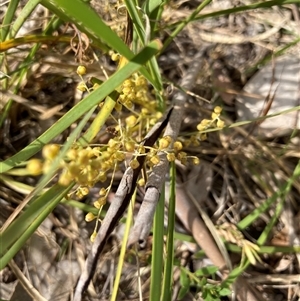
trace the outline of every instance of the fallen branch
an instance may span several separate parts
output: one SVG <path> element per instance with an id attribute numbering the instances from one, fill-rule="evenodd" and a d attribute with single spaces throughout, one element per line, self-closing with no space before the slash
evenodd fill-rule
<path id="1" fill-rule="evenodd" d="M 98 259 L 103 249 L 108 238 L 114 229 L 128 206 L 135 189 L 137 180 L 145 160 L 145 156 L 138 156 L 137 159 L 139 163 L 139 167 L 135 169 L 129 168 L 125 171 L 114 198 L 108 210 L 93 244 L 92 249 L 86 261 L 85 268 L 82 273 L 77 284 L 73 301 L 81 301 L 83 292 L 86 290 L 95 271 Z M 142 144 L 147 149 L 153 145 L 159 137 L 168 122 L 172 109 L 172 107 L 159 122 L 152 128 L 143 141 Z"/>
<path id="2" fill-rule="evenodd" d="M 165 176 L 170 166 L 165 153 L 161 152 L 159 153 L 160 163 L 154 166 L 146 185 L 146 189 L 144 198 L 133 228 L 128 239 L 128 246 L 132 245 L 137 242 L 143 247 L 151 229 L 154 214 L 161 190 L 162 186 L 165 181 Z M 169 136 L 172 138 L 172 142 L 176 141 L 179 133 L 184 112 L 184 106 L 188 97 L 187 94 L 182 91 L 178 91 L 173 98 L 173 110 L 163 136 Z M 195 56 L 185 77 L 181 82 L 182 90 L 191 90 L 202 67 L 203 63 L 202 57 L 206 50 L 204 46 Z M 173 146 L 173 143 L 170 144 L 170 150 Z"/>

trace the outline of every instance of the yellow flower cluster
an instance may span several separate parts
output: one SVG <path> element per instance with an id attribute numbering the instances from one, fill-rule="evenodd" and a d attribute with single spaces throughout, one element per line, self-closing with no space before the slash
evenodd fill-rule
<path id="1" fill-rule="evenodd" d="M 28 161 L 26 168 L 29 174 L 34 176 L 42 174 L 47 172 L 49 169 L 51 165 L 53 160 L 57 155 L 59 153 L 60 147 L 58 144 L 48 144 L 50 145 L 45 145 L 42 151 L 42 155 L 44 159 L 45 160 L 37 159 L 32 159 Z"/>
<path id="2" fill-rule="evenodd" d="M 216 106 L 214 109 L 214 110 L 211 115 L 211 119 L 204 119 L 197 125 L 197 129 L 200 133 L 200 140 L 206 140 L 207 136 L 205 132 L 206 130 L 216 128 L 220 129 L 224 128 L 225 123 L 220 118 L 220 114 L 221 116 L 222 109 L 220 106 Z"/>
<path id="3" fill-rule="evenodd" d="M 147 80 L 142 76 L 136 73 L 129 78 L 118 88 L 119 96 L 114 109 L 121 111 L 123 106 L 127 107 L 126 113 L 122 114 L 122 118 L 120 124 L 116 126 L 114 136 L 105 145 L 82 147 L 76 144 L 67 152 L 65 157 L 60 162 L 59 167 L 61 171 L 58 181 L 60 185 L 67 186 L 73 181 L 78 185 L 76 189 L 76 195 L 80 198 L 88 194 L 90 188 L 94 186 L 97 182 L 102 182 L 106 181 L 109 173 L 114 172 L 118 166 L 126 161 L 126 155 L 131 153 L 132 159 L 128 164 L 134 169 L 139 168 L 139 156 L 146 156 L 145 162 L 147 167 L 151 169 L 154 166 L 160 163 L 160 156 L 161 152 L 165 153 L 169 162 L 179 160 L 182 164 L 186 164 L 190 158 L 195 165 L 200 163 L 199 157 L 190 156 L 182 149 L 189 144 L 198 145 L 200 140 L 206 140 L 206 130 L 215 128 L 222 129 L 225 123 L 220 118 L 222 110 L 220 106 L 215 107 L 210 119 L 204 119 L 197 126 L 198 133 L 188 139 L 181 139 L 173 142 L 171 136 L 165 136 L 159 139 L 156 146 L 149 148 L 144 147 L 139 141 L 144 133 L 162 117 L 162 113 L 156 111 L 156 102 L 152 100 Z M 37 159 L 33 159 L 28 162 L 27 169 L 31 175 L 38 175 L 47 173 L 53 162 L 60 152 L 60 146 L 57 144 L 49 144 L 44 147 L 42 151 L 43 160 Z M 89 92 L 97 88 L 99 84 L 95 84 L 92 88 L 88 88 L 83 78 L 87 71 L 85 66 L 79 65 L 76 72 L 81 79 L 81 83 L 77 86 L 79 90 Z M 94 206 L 100 211 L 106 202 L 111 185 L 110 183 L 109 187 L 100 189 L 98 201 L 94 202 Z M 95 219 L 99 220 L 99 217 L 89 212 L 86 216 L 86 221 L 90 221 Z M 113 54 L 111 59 L 116 60 L 120 59 L 119 54 Z M 139 179 L 138 185 L 145 185 L 145 179 Z M 129 111 L 130 115 L 125 118 Z"/>
<path id="4" fill-rule="evenodd" d="M 84 92 L 91 92 L 99 87 L 99 84 L 95 83 L 92 87 L 89 88 L 84 80 L 83 75 L 85 75 L 87 71 L 86 67 L 82 65 L 79 65 L 77 68 L 76 72 L 79 77 L 80 77 L 81 81 L 77 86 L 77 90 Z"/>
<path id="5" fill-rule="evenodd" d="M 75 180 L 78 184 L 82 186 L 93 187 L 97 181 L 104 182 L 107 178 L 107 172 L 115 168 L 116 164 L 125 160 L 125 155 L 121 150 L 120 152 L 121 145 L 111 139 L 106 147 L 100 147 L 74 148 L 68 151 L 66 160 L 64 160 L 63 167 L 63 171 L 59 179 L 59 183 L 64 186 L 68 185 L 71 181 Z"/>
<path id="6" fill-rule="evenodd" d="M 166 151 L 167 155 L 167 159 L 170 163 L 171 162 L 175 161 L 176 159 L 180 161 L 182 165 L 183 164 L 187 164 L 188 159 L 192 159 L 193 160 L 193 164 L 198 165 L 200 162 L 199 158 L 198 158 L 194 156 L 188 156 L 186 152 L 182 151 L 183 147 L 183 146 L 182 142 L 178 140 L 173 143 L 173 148 L 171 149 L 167 149 L 170 145 L 172 141 L 171 137 L 169 136 L 165 136 L 159 140 L 158 145 L 159 143 L 159 147 L 158 149 L 162 151 Z"/>
<path id="7" fill-rule="evenodd" d="M 146 108 L 152 112 L 155 110 L 156 105 L 155 101 L 151 100 L 149 94 L 149 90 L 147 81 L 144 76 L 135 73 L 128 79 L 124 81 L 121 87 L 121 92 L 118 100 L 120 104 L 121 104 L 128 108 L 132 108 L 133 104 L 137 104 L 144 108 Z"/>

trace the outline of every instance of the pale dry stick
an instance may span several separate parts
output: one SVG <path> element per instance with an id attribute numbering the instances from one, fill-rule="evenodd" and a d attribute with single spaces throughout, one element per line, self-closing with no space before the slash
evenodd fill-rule
<path id="1" fill-rule="evenodd" d="M 0 91 L 0 99 L 2 99 L 4 106 L 4 102 L 2 97 L 7 97 L 7 99 L 12 99 L 16 102 L 21 104 L 27 107 L 40 113 L 39 119 L 43 120 L 49 118 L 57 113 L 61 110 L 63 109 L 66 104 L 67 103 L 63 104 L 57 105 L 50 109 L 48 109 L 41 105 L 36 105 L 32 102 L 18 95 L 16 95 L 8 91 L 2 92 L 4 91 Z"/>
<path id="2" fill-rule="evenodd" d="M 40 301 L 47 301 L 36 289 L 24 275 L 17 265 L 14 261 L 13 258 L 9 263 L 9 267 L 10 267 L 17 278 L 20 282 L 22 286 L 27 293 L 33 300 Z"/>
<path id="3" fill-rule="evenodd" d="M 249 282 L 252 283 L 261 283 L 265 284 L 266 282 L 271 283 L 282 283 L 280 284 L 286 283 L 288 284 L 292 282 L 296 283 L 300 283 L 300 274 L 291 275 L 289 274 L 276 274 L 268 275 L 262 274 L 260 275 L 256 275 L 248 279 Z"/>
<path id="4" fill-rule="evenodd" d="M 81 301 L 83 292 L 87 289 L 91 279 L 95 271 L 98 259 L 102 251 L 109 236 L 125 210 L 127 207 L 133 192 L 133 188 L 132 184 L 135 184 L 138 175 L 135 175 L 135 181 L 134 180 L 134 170 L 128 168 L 125 172 L 120 184 L 117 190 L 113 201 L 102 223 L 98 233 L 92 247 L 92 249 L 87 258 L 84 269 L 79 279 L 75 292 L 73 301 Z"/>
<path id="5" fill-rule="evenodd" d="M 159 164 L 155 165 L 146 185 L 144 198 L 133 228 L 128 239 L 128 245 L 132 245 L 139 241 L 141 246 L 144 246 L 152 226 L 153 218 L 155 210 L 161 191 L 162 186 L 165 181 L 165 177 L 169 167 L 169 161 L 168 161 L 165 153 L 161 152 L 159 154 L 160 161 Z M 176 141 L 179 133 L 184 111 L 184 106 L 188 96 L 182 91 L 178 91 L 173 98 L 173 110 L 170 116 L 170 118 L 163 136 L 169 136 L 172 138 L 172 142 Z M 203 60 L 202 58 L 207 48 L 207 46 L 201 49 L 195 56 L 185 77 L 181 82 L 181 86 L 186 90 L 191 90 L 203 65 Z M 172 149 L 174 143 L 171 143 L 169 148 Z"/>
<path id="6" fill-rule="evenodd" d="M 79 265 L 80 270 L 84 270 L 85 260 L 85 254 L 83 245 L 81 244 L 77 238 L 79 233 L 80 233 L 78 226 L 78 224 L 75 219 L 74 208 L 71 210 L 70 208 L 70 223 L 71 231 L 77 236 L 76 239 L 71 238 L 69 241 L 73 243 L 77 261 Z M 95 287 L 93 285 L 89 285 L 88 290 L 89 295 L 93 298 L 97 298 L 97 295 Z M 69 237 L 69 235 L 65 235 L 65 237 Z M 77 279 L 76 279 L 74 284 L 76 283 Z M 62 231 L 62 226 L 61 229 Z M 71 257 L 70 260 L 71 262 Z"/>
<path id="7" fill-rule="evenodd" d="M 85 264 L 85 268 L 82 273 L 77 284 L 73 301 L 81 301 L 83 293 L 87 288 L 95 271 L 98 259 L 105 245 L 108 238 L 116 226 L 118 222 L 127 208 L 136 187 L 136 183 L 145 160 L 145 156 L 138 156 L 137 158 L 139 165 L 137 169 L 127 168 L 124 174 L 117 190 L 114 198 L 101 224 L 101 226 L 93 244 L 91 252 L 89 254 Z M 146 150 L 153 146 L 167 124 L 173 109 L 172 107 L 164 116 L 151 130 L 146 136 L 141 145 L 146 146 Z"/>
<path id="8" fill-rule="evenodd" d="M 284 19 L 281 23 L 268 30 L 261 34 L 252 37 L 248 37 L 240 35 L 231 35 L 233 36 L 228 35 L 220 34 L 212 32 L 199 32 L 199 35 L 202 40 L 208 42 L 212 43 L 229 44 L 238 44 L 245 43 L 249 42 L 254 43 L 264 40 L 272 36 L 279 31 L 287 20 L 288 19 Z"/>
<path id="9" fill-rule="evenodd" d="M 4 107 L 4 106 L 10 98 L 11 98 L 18 103 L 19 103 L 32 109 L 40 113 L 44 113 L 46 108 L 40 105 L 35 105 L 26 99 L 18 95 L 12 93 L 8 91 L 5 91 L 1 90 L 0 93 L 0 100 L 1 100 L 0 104 L 0 108 Z"/>

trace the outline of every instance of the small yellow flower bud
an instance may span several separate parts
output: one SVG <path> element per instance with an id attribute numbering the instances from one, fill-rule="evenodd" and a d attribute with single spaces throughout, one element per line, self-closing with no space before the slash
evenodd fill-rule
<path id="1" fill-rule="evenodd" d="M 187 163 L 187 157 L 186 157 L 184 158 L 183 158 L 180 160 L 181 164 L 186 165 Z"/>
<path id="2" fill-rule="evenodd" d="M 53 164 L 52 160 L 45 160 L 43 164 L 43 169 L 42 173 L 45 174 L 47 174 L 51 168 Z"/>
<path id="3" fill-rule="evenodd" d="M 43 168 L 43 164 L 41 160 L 39 159 L 32 159 L 28 161 L 26 168 L 29 174 L 32 175 L 36 176 L 42 174 Z"/>
<path id="4" fill-rule="evenodd" d="M 99 192 L 99 195 L 102 197 L 106 195 L 106 189 L 102 187 Z"/>
<path id="5" fill-rule="evenodd" d="M 140 86 L 147 85 L 147 81 L 144 76 L 139 76 L 136 80 L 136 82 L 135 82 L 137 86 Z"/>
<path id="6" fill-rule="evenodd" d="M 85 171 L 81 173 L 77 176 L 76 177 L 76 182 L 81 185 L 87 185 L 88 181 L 88 173 Z"/>
<path id="7" fill-rule="evenodd" d="M 86 84 L 84 82 L 80 82 L 77 87 L 77 90 L 84 92 L 87 90 Z"/>
<path id="8" fill-rule="evenodd" d="M 161 118 L 162 118 L 163 114 L 161 112 L 157 112 L 155 115 L 155 116 L 157 120 Z"/>
<path id="9" fill-rule="evenodd" d="M 193 146 L 199 146 L 200 144 L 200 143 L 197 137 L 193 135 L 190 137 L 190 141 Z"/>
<path id="10" fill-rule="evenodd" d="M 220 114 L 216 114 L 214 111 L 211 115 L 211 118 L 214 120 L 218 119 L 219 115 Z"/>
<path id="11" fill-rule="evenodd" d="M 77 157 L 77 150 L 73 149 L 70 149 L 67 153 L 67 158 L 70 160 L 75 161 Z"/>
<path id="12" fill-rule="evenodd" d="M 77 71 L 76 71 L 78 75 L 82 76 L 82 75 L 86 74 L 86 67 L 82 65 L 81 65 L 77 67 Z"/>
<path id="13" fill-rule="evenodd" d="M 205 126 L 209 126 L 211 124 L 211 120 L 207 119 L 203 119 L 201 122 L 202 125 Z"/>
<path id="14" fill-rule="evenodd" d="M 168 153 L 167 155 L 167 159 L 170 163 L 171 162 L 175 161 L 176 157 L 174 153 Z"/>
<path id="15" fill-rule="evenodd" d="M 128 127 L 132 127 L 136 124 L 137 120 L 137 118 L 133 115 L 128 116 L 125 120 L 125 122 Z"/>
<path id="16" fill-rule="evenodd" d="M 100 159 L 102 152 L 100 147 L 94 147 L 93 150 L 93 156 L 97 158 L 95 159 Z"/>
<path id="17" fill-rule="evenodd" d="M 100 174 L 97 179 L 101 182 L 105 182 L 107 179 L 107 177 L 106 172 L 105 174 L 104 172 Z"/>
<path id="18" fill-rule="evenodd" d="M 136 93 L 136 98 L 140 100 L 144 99 L 145 95 L 146 97 L 146 92 L 142 90 L 141 90 L 137 92 Z"/>
<path id="19" fill-rule="evenodd" d="M 176 151 L 180 151 L 183 147 L 182 143 L 179 141 L 175 141 L 174 144 L 174 150 Z"/>
<path id="20" fill-rule="evenodd" d="M 195 165 L 199 165 L 200 163 L 200 159 L 196 157 L 193 157 L 193 164 Z"/>
<path id="21" fill-rule="evenodd" d="M 67 168 L 69 173 L 73 176 L 78 176 L 80 174 L 81 170 L 81 169 L 80 165 L 76 162 L 70 162 L 70 163 L 66 165 L 66 169 Z"/>
<path id="22" fill-rule="evenodd" d="M 80 156 L 78 157 L 77 162 L 81 165 L 85 166 L 89 165 L 89 158 L 87 153 L 86 155 L 84 154 L 80 155 L 80 153 L 79 154 Z"/>
<path id="23" fill-rule="evenodd" d="M 93 183 L 96 179 L 98 175 L 98 171 L 96 170 L 92 170 L 88 172 L 87 177 L 88 181 L 87 185 L 89 186 L 93 186 L 94 185 Z"/>
<path id="24" fill-rule="evenodd" d="M 145 185 L 145 181 L 144 178 L 140 178 L 137 183 L 139 186 L 144 186 Z"/>
<path id="25" fill-rule="evenodd" d="M 95 219 L 97 217 L 92 213 L 90 212 L 86 214 L 85 219 L 86 222 L 89 222 Z"/>
<path id="26" fill-rule="evenodd" d="M 224 128 L 225 124 L 224 121 L 223 121 L 219 119 L 218 118 L 217 124 L 217 128 L 221 129 Z"/>
<path id="27" fill-rule="evenodd" d="M 91 242 L 94 242 L 97 235 L 98 234 L 94 231 L 90 238 Z"/>
<path id="28" fill-rule="evenodd" d="M 97 201 L 96 200 L 93 204 L 94 207 L 98 209 L 102 208 L 101 207 L 100 203 Z"/>
<path id="29" fill-rule="evenodd" d="M 140 164 L 139 163 L 137 159 L 136 158 L 134 159 L 130 162 L 130 166 L 133 170 L 134 169 L 138 168 Z"/>
<path id="30" fill-rule="evenodd" d="M 133 83 L 131 79 L 128 79 L 124 81 L 123 84 L 124 89 L 126 87 L 130 87 L 130 89 L 133 85 Z"/>
<path id="31" fill-rule="evenodd" d="M 82 191 L 77 190 L 76 193 L 75 193 L 78 198 L 78 199 L 82 199 L 84 195 L 80 192 Z"/>
<path id="32" fill-rule="evenodd" d="M 147 115 L 149 112 L 150 111 L 146 108 L 142 108 L 141 111 L 142 116 L 143 115 Z"/>
<path id="33" fill-rule="evenodd" d="M 130 94 L 132 90 L 132 88 L 130 87 L 124 87 L 122 90 L 123 94 L 126 95 Z"/>
<path id="34" fill-rule="evenodd" d="M 104 161 L 106 162 L 101 162 L 101 168 L 102 172 L 107 171 L 109 168 L 110 167 L 108 163 L 108 160 Z"/>
<path id="35" fill-rule="evenodd" d="M 45 145 L 42 150 L 42 156 L 46 159 L 53 160 L 57 155 L 59 153 L 60 147 L 58 144 L 47 144 L 49 145 Z"/>
<path id="36" fill-rule="evenodd" d="M 132 101 L 133 100 L 134 101 L 136 97 L 136 96 L 135 92 L 131 91 L 132 92 L 128 94 L 128 99 Z"/>
<path id="37" fill-rule="evenodd" d="M 177 154 L 177 158 L 180 160 L 182 160 L 182 159 L 187 157 L 187 154 L 184 152 L 180 152 Z"/>
<path id="38" fill-rule="evenodd" d="M 102 169 L 101 168 L 101 163 L 102 165 L 101 158 L 97 158 L 92 160 L 91 160 L 90 164 L 90 168 L 95 171 L 98 170 Z"/>
<path id="39" fill-rule="evenodd" d="M 157 120 L 156 118 L 152 118 L 149 120 L 149 124 L 152 126 L 156 124 Z"/>
<path id="40" fill-rule="evenodd" d="M 111 60 L 114 61 L 118 61 L 120 59 L 120 55 L 115 53 L 112 53 L 111 56 Z"/>
<path id="41" fill-rule="evenodd" d="M 82 195 L 85 196 L 89 193 L 89 188 L 85 186 L 84 187 L 80 187 L 79 189 Z"/>
<path id="42" fill-rule="evenodd" d="M 126 157 L 124 153 L 119 152 L 118 151 L 115 155 L 116 160 L 120 162 L 124 161 Z"/>
<path id="43" fill-rule="evenodd" d="M 200 123 L 200 124 L 197 125 L 197 130 L 200 132 L 205 130 L 206 128 L 206 126 L 205 126 Z"/>
<path id="44" fill-rule="evenodd" d="M 135 143 L 132 141 L 126 141 L 124 146 L 125 146 L 126 151 L 131 152 L 133 152 L 135 149 Z"/>
<path id="45" fill-rule="evenodd" d="M 133 105 L 132 101 L 128 100 L 127 99 L 124 103 L 125 106 L 130 109 L 134 106 Z"/>
<path id="46" fill-rule="evenodd" d="M 157 165 L 160 161 L 160 159 L 158 155 L 156 155 L 152 157 L 151 156 L 150 160 L 153 165 Z"/>
<path id="47" fill-rule="evenodd" d="M 110 148 L 114 148 L 117 144 L 118 146 L 119 141 L 115 139 L 111 139 L 108 141 L 108 145 Z"/>
<path id="48" fill-rule="evenodd" d="M 170 144 L 172 139 L 171 138 L 170 136 L 166 136 L 164 137 L 159 140 L 159 149 L 163 149 L 168 148 Z"/>
<path id="49" fill-rule="evenodd" d="M 189 138 L 188 140 L 184 140 L 183 143 L 184 147 L 189 147 L 191 145 L 191 141 Z"/>
<path id="50" fill-rule="evenodd" d="M 71 183 L 73 179 L 69 172 L 65 170 L 64 170 L 60 176 L 58 182 L 59 185 L 63 186 L 67 186 Z"/>
<path id="51" fill-rule="evenodd" d="M 118 97 L 118 101 L 122 104 L 124 104 L 126 102 L 127 96 L 123 94 L 120 94 L 119 99 Z"/>
<path id="52" fill-rule="evenodd" d="M 101 206 L 104 206 L 106 203 L 106 196 L 102 196 L 104 197 L 100 197 L 96 202 L 99 202 L 97 203 Z"/>
<path id="53" fill-rule="evenodd" d="M 120 112 L 122 109 L 122 104 L 118 102 L 116 102 L 114 109 L 118 112 Z"/>
<path id="54" fill-rule="evenodd" d="M 220 115 L 221 111 L 222 113 L 222 108 L 220 106 L 216 106 L 214 109 L 214 111 L 215 113 Z"/>
<path id="55" fill-rule="evenodd" d="M 100 86 L 99 84 L 95 83 L 92 88 L 94 90 L 98 89 Z"/>

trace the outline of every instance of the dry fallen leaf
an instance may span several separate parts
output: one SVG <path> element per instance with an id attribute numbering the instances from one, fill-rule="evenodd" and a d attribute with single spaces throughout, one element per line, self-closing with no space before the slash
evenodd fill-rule
<path id="1" fill-rule="evenodd" d="M 274 64 L 271 62 L 264 67 L 253 76 L 244 88 L 244 92 L 259 94 L 261 95 L 261 99 L 252 98 L 247 96 L 241 96 L 237 97 L 236 105 L 237 109 L 238 120 L 251 120 L 264 115 L 263 113 L 271 100 L 271 106 L 267 113 L 268 115 L 278 113 L 278 116 L 266 119 L 257 126 L 257 135 L 265 137 L 276 137 L 286 135 L 296 128 L 300 129 L 300 110 L 287 113 L 280 113 L 286 110 L 294 108 L 300 105 L 300 93 L 299 89 L 300 81 L 300 57 L 285 56 L 274 60 Z"/>

